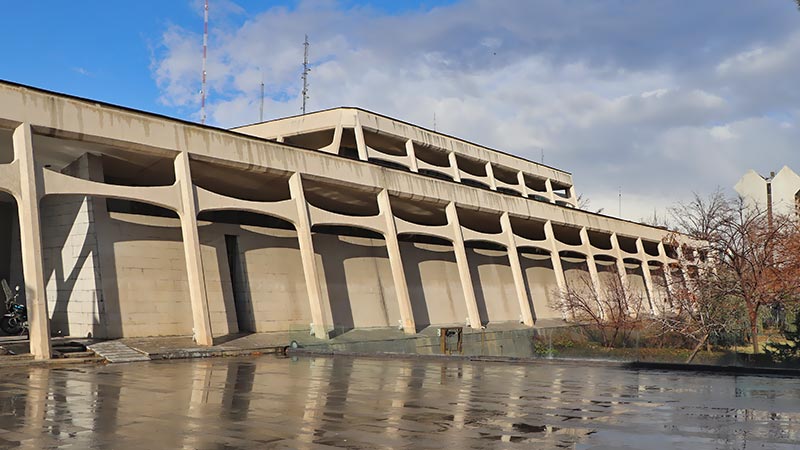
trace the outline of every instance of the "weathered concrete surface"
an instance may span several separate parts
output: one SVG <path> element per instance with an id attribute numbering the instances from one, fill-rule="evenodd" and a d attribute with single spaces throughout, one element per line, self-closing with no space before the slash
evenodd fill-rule
<path id="1" fill-rule="evenodd" d="M 612 366 L 539 362 L 529 365 L 467 362 L 325 358 L 279 359 L 263 357 L 144 363 L 48 370 L 40 368 L 5 370 L 0 377 L 0 448 L 182 448 L 193 449 L 230 448 L 258 449 L 391 448 L 437 449 L 448 448 L 633 448 L 640 449 L 793 448 L 800 437 L 800 396 L 792 379 L 774 377 L 728 376 L 628 370 Z"/>

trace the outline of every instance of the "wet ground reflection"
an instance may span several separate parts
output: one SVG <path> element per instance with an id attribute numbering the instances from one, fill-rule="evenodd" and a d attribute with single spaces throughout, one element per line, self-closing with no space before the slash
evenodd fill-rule
<path id="1" fill-rule="evenodd" d="M 36 368 L 0 371 L 0 448 L 108 448 L 127 449 L 158 448 L 217 449 L 244 448 L 436 448 L 796 448 L 800 426 L 800 383 L 788 378 L 644 371 L 638 372 L 609 366 L 551 362 L 523 365 L 437 361 L 322 358 L 278 359 L 263 357 L 49 369 Z"/>

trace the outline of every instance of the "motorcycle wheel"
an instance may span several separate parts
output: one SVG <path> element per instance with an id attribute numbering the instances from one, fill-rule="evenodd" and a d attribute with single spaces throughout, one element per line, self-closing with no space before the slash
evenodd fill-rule
<path id="1" fill-rule="evenodd" d="M 23 326 L 21 322 L 17 319 L 12 317 L 2 317 L 0 320 L 0 329 L 5 333 L 9 335 L 18 335 L 22 332 Z"/>

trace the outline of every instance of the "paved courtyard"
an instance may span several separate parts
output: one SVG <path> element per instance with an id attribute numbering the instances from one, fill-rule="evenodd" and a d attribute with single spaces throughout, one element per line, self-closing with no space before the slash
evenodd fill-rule
<path id="1" fill-rule="evenodd" d="M 140 449 L 387 448 L 690 448 L 795 448 L 800 436 L 800 389 L 795 379 L 628 370 L 603 365 L 545 362 L 526 365 L 454 361 L 357 359 L 344 357 L 283 359 L 266 356 L 56 368 L 23 368 L 0 370 L 0 448 Z"/>

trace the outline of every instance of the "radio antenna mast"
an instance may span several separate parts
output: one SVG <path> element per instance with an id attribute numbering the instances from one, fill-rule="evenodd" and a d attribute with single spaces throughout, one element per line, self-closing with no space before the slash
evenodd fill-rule
<path id="1" fill-rule="evenodd" d="M 208 0 L 205 0 L 204 7 L 204 24 L 203 45 L 202 68 L 201 102 L 201 123 L 205 125 L 206 117 L 206 112 L 205 108 L 206 98 L 206 72 L 207 54 L 208 32 L 208 10 L 209 4 Z"/>
<path id="2" fill-rule="evenodd" d="M 259 122 L 263 122 L 264 106 L 264 87 L 263 74 L 262 76 L 262 80 L 260 86 L 260 109 Z"/>
<path id="3" fill-rule="evenodd" d="M 308 59 L 309 45 L 308 36 L 306 33 L 304 44 L 304 57 L 302 77 L 303 82 L 302 97 L 302 114 L 306 114 L 306 106 L 308 97 L 308 75 L 310 71 Z"/>

